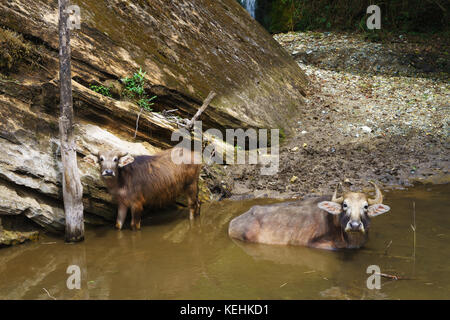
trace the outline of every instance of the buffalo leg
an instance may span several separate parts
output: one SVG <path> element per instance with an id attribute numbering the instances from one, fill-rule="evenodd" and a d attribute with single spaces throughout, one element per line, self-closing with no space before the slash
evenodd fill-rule
<path id="1" fill-rule="evenodd" d="M 189 216 L 191 220 L 194 219 L 195 215 L 199 214 L 198 190 L 198 180 L 196 180 L 188 186 L 187 191 L 187 195 L 189 211 Z"/>
<path id="2" fill-rule="evenodd" d="M 141 228 L 141 211 L 139 210 L 138 209 L 135 213 L 135 228 L 136 230 L 140 230 Z"/>
<path id="3" fill-rule="evenodd" d="M 116 228 L 120 230 L 122 229 L 127 213 L 127 208 L 125 205 L 121 204 L 119 204 L 118 209 L 118 213 L 116 223 Z"/>
<path id="4" fill-rule="evenodd" d="M 132 217 L 131 222 L 131 226 L 132 230 L 140 230 L 141 226 L 141 213 L 143 208 L 135 206 L 134 205 L 131 209 L 131 213 Z"/>

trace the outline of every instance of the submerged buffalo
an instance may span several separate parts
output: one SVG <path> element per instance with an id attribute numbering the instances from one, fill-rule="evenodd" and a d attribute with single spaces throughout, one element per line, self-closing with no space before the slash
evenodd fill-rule
<path id="1" fill-rule="evenodd" d="M 175 201 L 177 197 L 184 194 L 187 196 L 189 211 L 191 220 L 199 212 L 198 193 L 198 182 L 201 165 L 194 163 L 194 153 L 189 150 L 178 148 L 173 148 L 151 156 L 138 156 L 134 158 L 129 156 L 125 153 L 110 150 L 98 152 L 94 157 L 87 158 L 88 163 L 99 162 L 101 175 L 110 193 L 118 205 L 118 211 L 116 223 L 116 228 L 121 229 L 124 223 L 129 208 L 131 212 L 131 228 L 138 231 L 141 226 L 141 216 L 144 206 L 155 207 L 162 207 Z"/>
<path id="2" fill-rule="evenodd" d="M 376 194 L 374 199 L 369 198 L 366 194 L 357 192 L 345 192 L 341 197 L 337 197 L 338 187 L 329 201 L 329 197 L 313 198 L 301 201 L 290 202 L 263 206 L 254 206 L 248 211 L 232 220 L 229 225 L 229 236 L 239 240 L 258 243 L 288 245 L 298 245 L 331 250 L 347 248 L 361 248 L 367 241 L 371 218 L 391 210 L 387 205 L 382 204 L 383 198 L 381 191 L 373 182 Z"/>

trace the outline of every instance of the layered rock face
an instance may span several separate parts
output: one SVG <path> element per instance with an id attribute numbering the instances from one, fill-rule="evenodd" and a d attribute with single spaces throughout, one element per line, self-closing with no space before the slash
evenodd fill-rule
<path id="1" fill-rule="evenodd" d="M 204 130 L 210 128 L 282 128 L 289 131 L 290 115 L 303 106 L 302 97 L 307 80 L 294 61 L 248 14 L 235 0 L 219 0 L 85 1 L 71 1 L 81 8 L 81 29 L 72 31 L 72 78 L 79 164 L 82 178 L 86 221 L 90 223 L 103 223 L 115 217 L 115 206 L 100 179 L 96 168 L 82 161 L 82 157 L 102 148 L 112 148 L 129 151 L 133 155 L 152 154 L 159 148 L 166 148 L 176 143 L 171 141 L 171 135 L 177 128 L 177 123 L 163 116 L 160 111 L 177 108 L 176 115 L 182 118 L 191 118 L 209 91 L 215 91 L 217 96 L 202 116 Z M 50 231 L 64 230 L 64 216 L 61 191 L 61 166 L 59 150 L 58 121 L 59 114 L 57 1 L 36 1 L 18 0 L 0 2 L 0 26 L 7 30 L 8 39 L 0 39 L 5 50 L 0 51 L 0 216 L 23 215 Z M 141 112 L 136 139 L 134 137 L 137 116 L 141 111 L 138 105 L 121 97 L 119 79 L 131 76 L 139 67 L 146 71 L 146 93 L 157 96 L 152 112 Z M 106 97 L 89 89 L 92 84 L 115 84 L 120 91 L 112 97 Z"/>

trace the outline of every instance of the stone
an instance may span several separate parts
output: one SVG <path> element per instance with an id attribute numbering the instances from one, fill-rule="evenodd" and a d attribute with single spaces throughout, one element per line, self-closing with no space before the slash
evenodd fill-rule
<path id="1" fill-rule="evenodd" d="M 211 90 L 218 94 L 204 116 L 204 121 L 212 122 L 220 128 L 231 126 L 281 127 L 288 131 L 292 120 L 291 113 L 303 105 L 302 101 L 307 83 L 307 78 L 287 52 L 282 48 L 260 24 L 253 20 L 235 0 L 224 0 L 211 2 L 207 0 L 155 0 L 151 4 L 143 1 L 133 3 L 114 0 L 105 7 L 89 1 L 74 1 L 81 8 L 82 22 L 81 29 L 75 31 L 71 40 L 73 77 L 82 84 L 101 83 L 105 79 L 129 77 L 141 67 L 147 72 L 146 77 L 149 82 L 149 89 L 160 97 L 158 104 L 178 107 L 185 113 L 193 114 Z M 31 37 L 46 44 L 50 51 L 40 48 L 44 57 L 51 60 L 51 65 L 43 64 L 55 78 L 57 65 L 55 57 L 58 49 L 56 2 L 19 0 L 12 3 L 3 1 L 0 5 L 0 14 L 3 26 Z"/>
<path id="2" fill-rule="evenodd" d="M 6 230 L 2 230 L 4 231 L 0 231 L 0 247 L 3 246 L 7 246 L 24 243 L 24 242 L 29 241 L 37 241 L 39 237 L 39 232 L 35 231 L 25 232 L 14 231 Z"/>

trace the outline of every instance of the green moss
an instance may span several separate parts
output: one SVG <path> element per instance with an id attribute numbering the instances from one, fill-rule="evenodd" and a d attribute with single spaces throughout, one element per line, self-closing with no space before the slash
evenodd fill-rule
<path id="1" fill-rule="evenodd" d="M 39 236 L 39 231 L 24 232 L 5 230 L 0 230 L 0 246 L 7 246 L 14 245 L 22 243 L 26 241 L 37 241 Z"/>
<path id="2" fill-rule="evenodd" d="M 21 63 L 26 62 L 32 64 L 35 62 L 40 60 L 40 55 L 32 45 L 27 41 L 23 37 L 23 36 L 13 31 L 6 29 L 0 28 L 0 70 L 8 72 L 15 71 Z"/>

